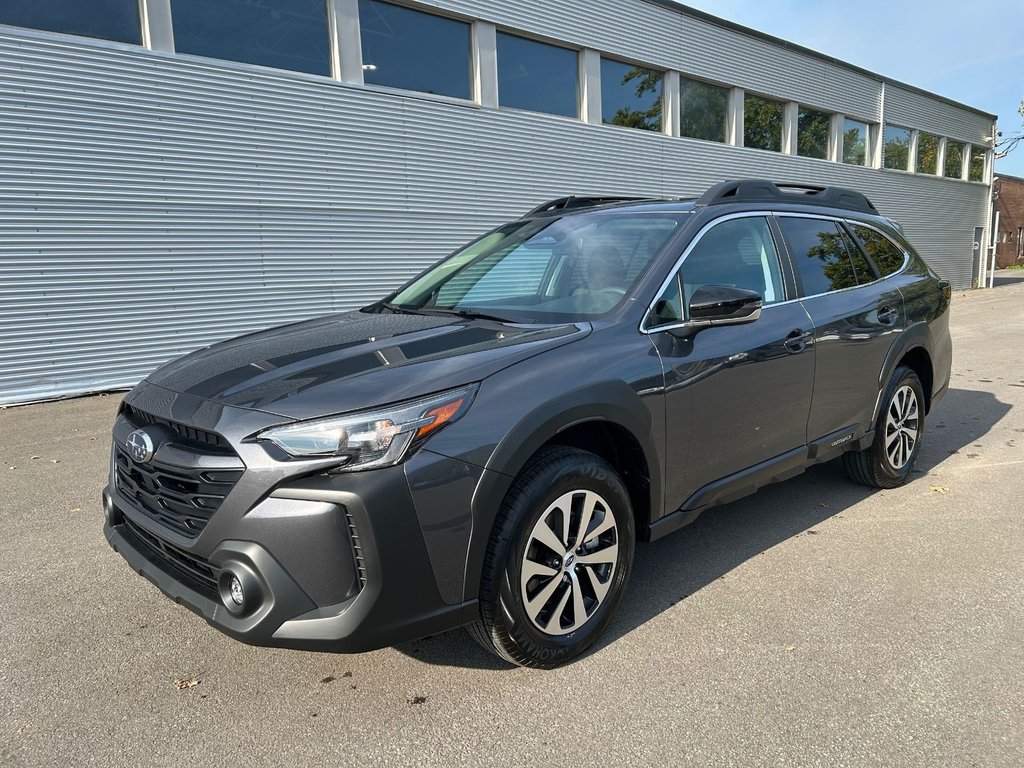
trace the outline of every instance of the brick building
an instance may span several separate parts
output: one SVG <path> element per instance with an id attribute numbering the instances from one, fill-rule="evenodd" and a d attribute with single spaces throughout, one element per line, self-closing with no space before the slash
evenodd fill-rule
<path id="1" fill-rule="evenodd" d="M 1003 268 L 1016 264 L 1024 264 L 1024 178 L 1010 176 L 999 174 L 994 181 L 995 208 L 999 215 L 997 238 L 997 266 Z"/>

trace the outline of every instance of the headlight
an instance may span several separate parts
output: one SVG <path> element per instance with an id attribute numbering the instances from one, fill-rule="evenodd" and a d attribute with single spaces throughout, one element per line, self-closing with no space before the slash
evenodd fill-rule
<path id="1" fill-rule="evenodd" d="M 362 412 L 308 421 L 267 430 L 257 435 L 257 439 L 271 442 L 295 458 L 337 456 L 345 460 L 343 469 L 367 469 L 393 465 L 401 461 L 413 446 L 417 446 L 432 434 L 461 417 L 469 407 L 478 386 L 474 385 L 413 401 Z"/>

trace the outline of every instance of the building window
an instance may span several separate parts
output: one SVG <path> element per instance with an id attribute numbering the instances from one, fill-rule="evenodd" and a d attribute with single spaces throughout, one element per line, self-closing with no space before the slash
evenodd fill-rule
<path id="1" fill-rule="evenodd" d="M 910 140 L 911 134 L 910 130 L 894 126 L 886 125 L 884 129 L 883 140 L 883 168 L 905 171 L 910 170 L 909 159 Z"/>
<path id="2" fill-rule="evenodd" d="M 867 162 L 868 127 L 865 123 L 846 118 L 844 121 L 842 141 L 842 163 L 864 166 Z"/>
<path id="3" fill-rule="evenodd" d="M 174 41 L 176 52 L 204 56 L 300 72 L 330 76 L 328 27 L 325 0 L 260 0 L 256 2 L 245 2 L 241 0 L 171 0 Z"/>
<path id="4" fill-rule="evenodd" d="M 984 177 L 986 154 L 986 149 L 983 147 L 977 147 L 971 146 L 968 180 L 978 182 L 983 181 Z"/>
<path id="5" fill-rule="evenodd" d="M 1 0 L 0 5 L 0 24 L 4 24 L 53 32 L 71 34 L 131 44 L 141 44 L 141 29 L 138 0 L 93 0 L 86 2 L 79 0 Z"/>
<path id="6" fill-rule="evenodd" d="M 801 156 L 823 159 L 828 158 L 828 149 L 831 121 L 831 114 L 804 108 L 800 108 L 798 115 L 797 154 Z"/>
<path id="7" fill-rule="evenodd" d="M 747 94 L 744 101 L 744 147 L 780 152 L 782 147 L 783 110 L 784 106 L 782 102 Z"/>
<path id="8" fill-rule="evenodd" d="M 655 131 L 662 131 L 663 72 L 602 58 L 601 63 L 601 94 L 602 118 L 604 123 Z"/>
<path id="9" fill-rule="evenodd" d="M 577 51 L 499 32 L 497 36 L 497 51 L 499 94 L 499 104 L 503 106 L 578 118 L 578 55 Z"/>
<path id="10" fill-rule="evenodd" d="M 680 136 L 725 143 L 727 139 L 727 128 L 729 89 L 703 82 L 680 77 Z"/>
<path id="11" fill-rule="evenodd" d="M 938 173 L 938 151 L 940 140 L 938 136 L 929 133 L 919 132 L 918 141 L 916 163 L 916 173 L 935 175 Z"/>
<path id="12" fill-rule="evenodd" d="M 466 99 L 471 99 L 471 83 L 470 24 L 377 0 L 359 0 L 360 32 L 365 83 Z"/>
<path id="13" fill-rule="evenodd" d="M 963 170 L 964 144 L 959 142 L 947 141 L 944 168 L 944 176 L 948 178 L 962 178 Z"/>

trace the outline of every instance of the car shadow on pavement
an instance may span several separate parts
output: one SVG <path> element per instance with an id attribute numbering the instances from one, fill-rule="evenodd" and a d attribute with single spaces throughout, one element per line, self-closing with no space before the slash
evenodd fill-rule
<path id="1" fill-rule="evenodd" d="M 850 508 L 878 491 L 848 481 L 838 460 L 810 468 L 807 472 L 786 482 L 765 487 L 756 494 L 724 506 L 708 510 L 689 527 L 651 544 L 638 544 L 630 583 L 617 612 L 597 648 L 605 647 L 726 574 L 738 566 L 786 540 L 814 529 L 818 525 Z M 914 473 L 914 481 L 926 482 L 925 475 L 949 456 L 976 442 L 1007 414 L 1011 406 L 1000 401 L 990 392 L 952 389 L 926 421 L 926 439 Z M 396 646 L 396 650 L 430 664 L 489 669 L 512 669 L 478 645 L 465 632 L 455 631 Z"/>

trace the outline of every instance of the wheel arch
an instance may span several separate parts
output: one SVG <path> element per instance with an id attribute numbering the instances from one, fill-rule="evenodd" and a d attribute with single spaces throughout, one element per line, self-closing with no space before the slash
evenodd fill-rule
<path id="1" fill-rule="evenodd" d="M 920 322 L 912 325 L 903 331 L 890 348 L 880 372 L 878 382 L 879 392 L 871 423 L 875 424 L 881 405 L 881 396 L 894 371 L 901 365 L 905 364 L 914 369 L 921 381 L 925 396 L 925 414 L 929 412 L 934 392 L 934 372 L 931 332 L 926 322 Z"/>
<path id="2" fill-rule="evenodd" d="M 514 481 L 537 452 L 550 445 L 564 445 L 590 451 L 609 461 L 619 472 L 629 491 L 638 535 L 660 514 L 662 499 L 662 480 L 651 411 L 632 388 L 623 381 L 595 383 L 557 396 L 534 408 L 501 439 L 487 463 L 487 468 L 474 494 L 473 503 L 474 530 L 466 563 L 465 595 L 477 595 L 485 555 L 493 530 L 498 510 Z"/>

